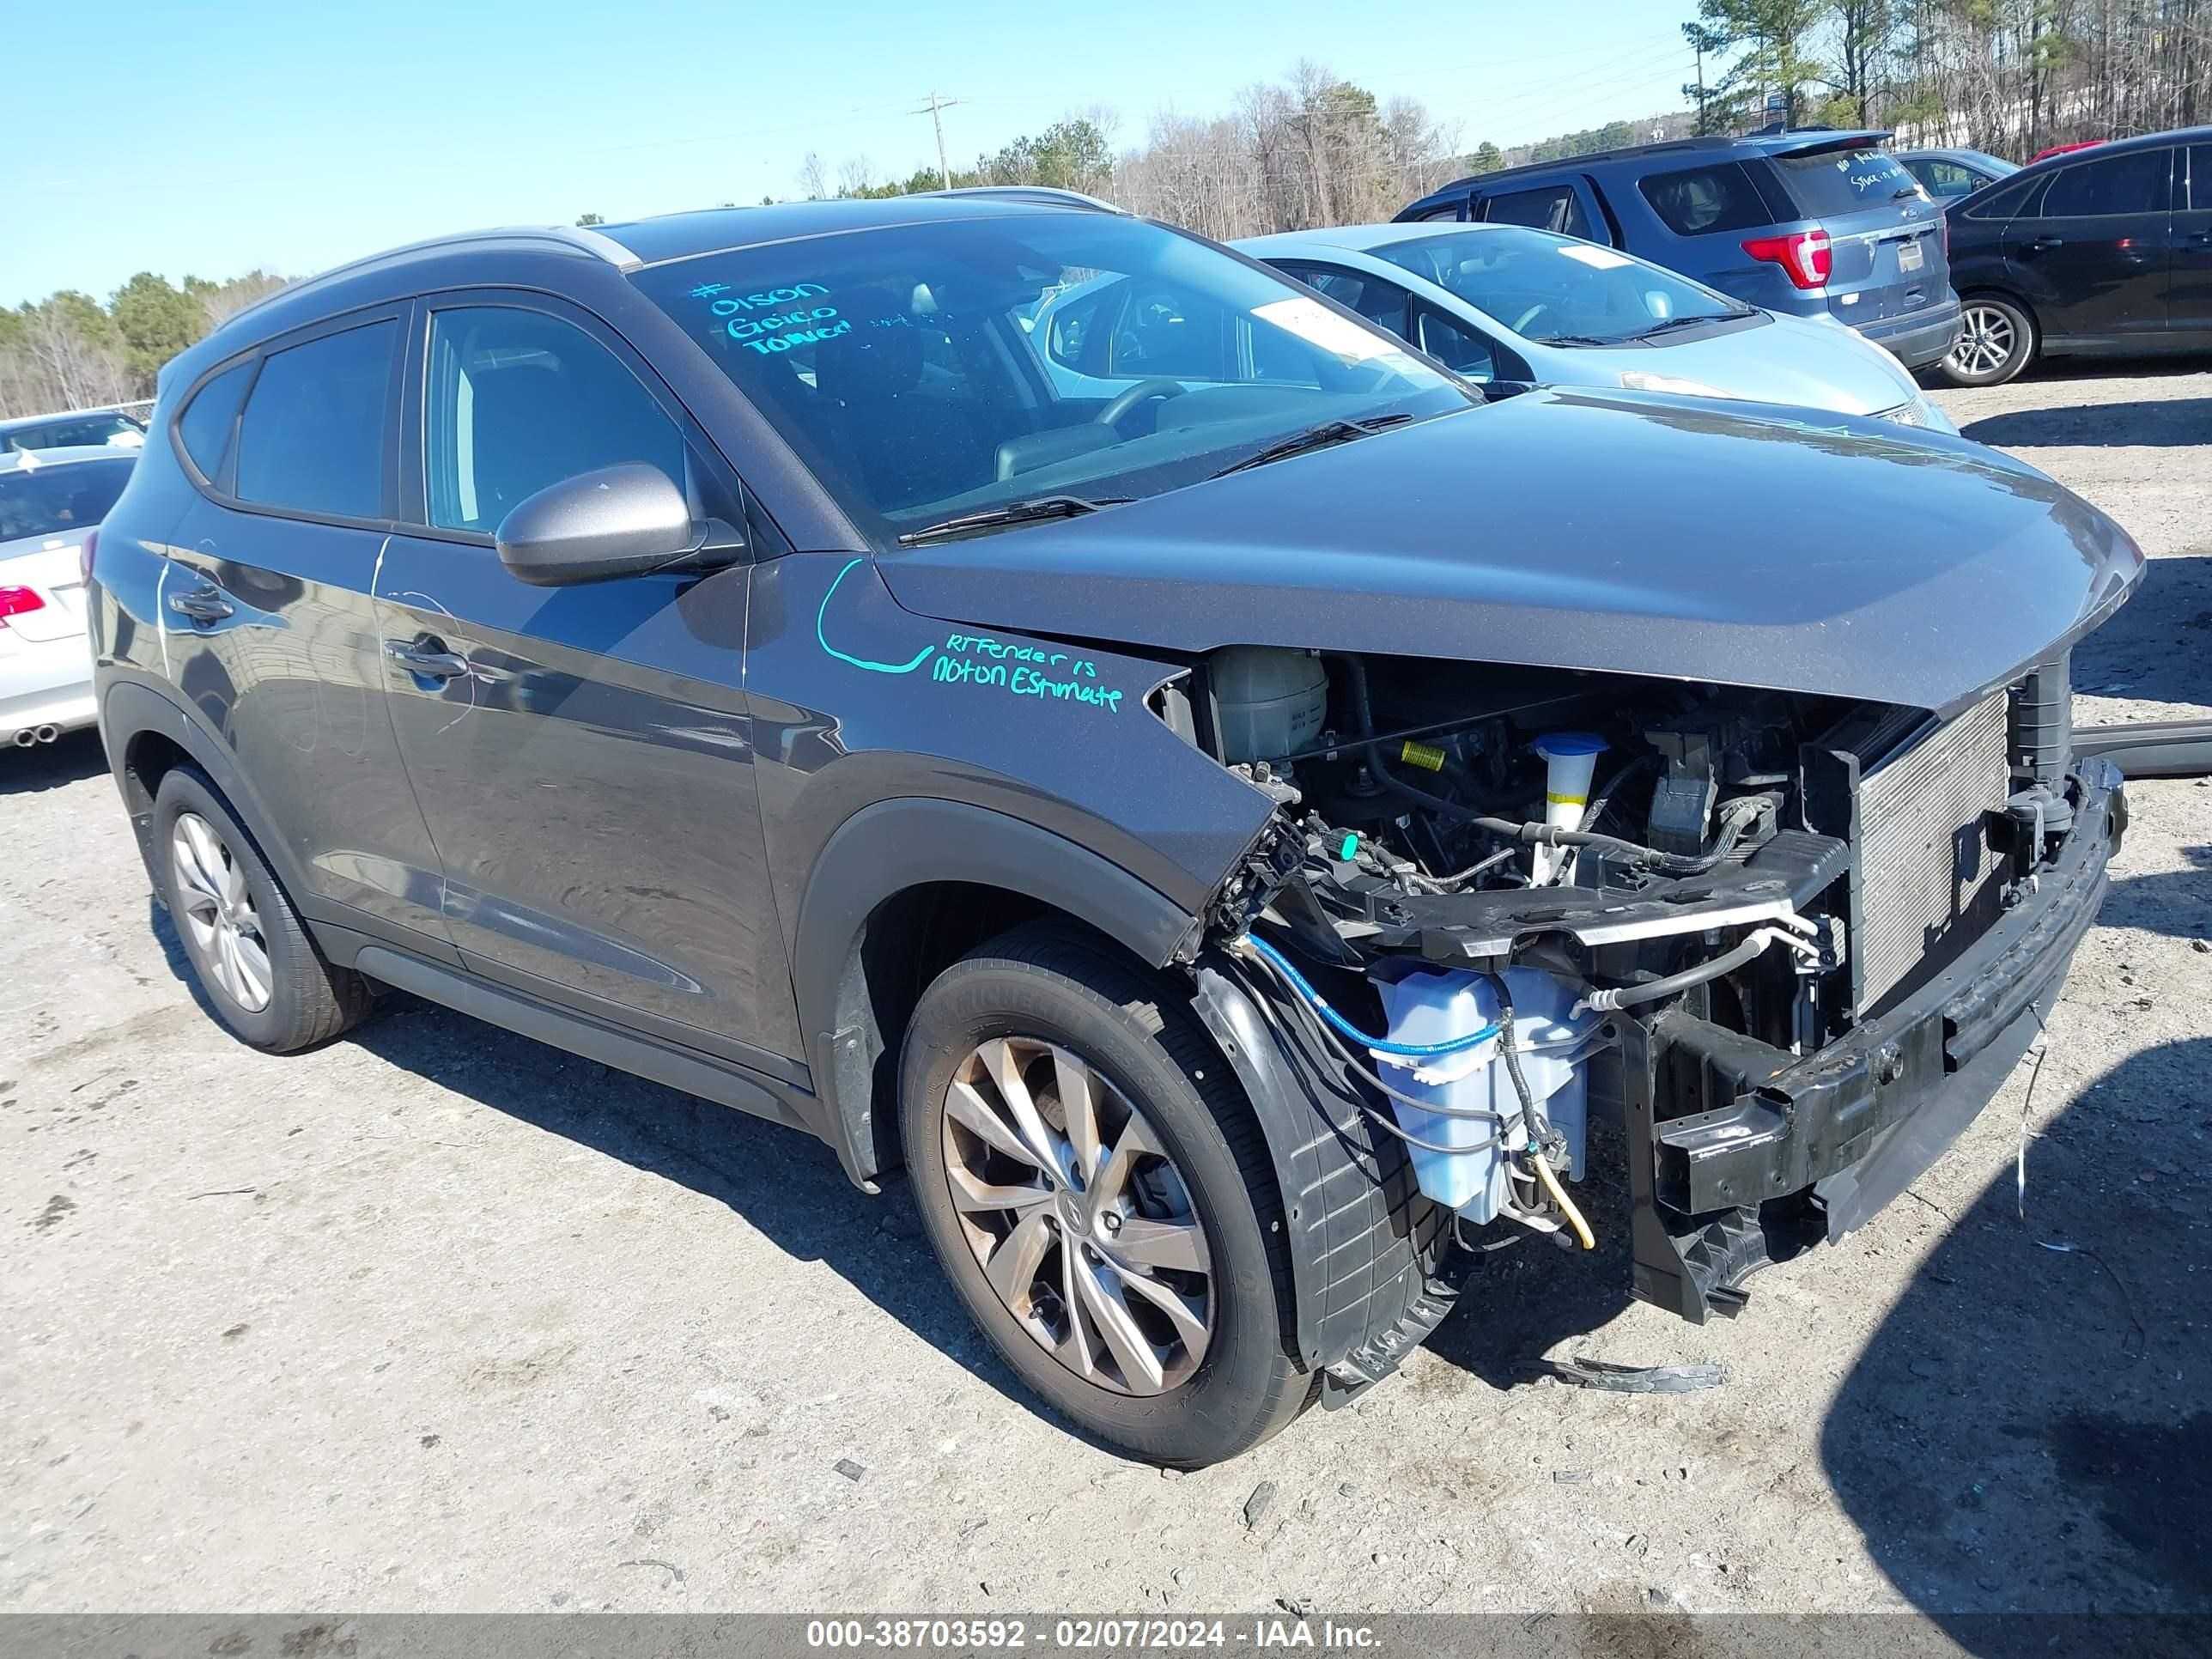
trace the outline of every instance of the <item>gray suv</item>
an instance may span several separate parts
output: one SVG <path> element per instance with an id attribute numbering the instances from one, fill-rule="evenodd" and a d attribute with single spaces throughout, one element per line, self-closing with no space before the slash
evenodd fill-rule
<path id="1" fill-rule="evenodd" d="M 1945 216 L 1896 157 L 1883 149 L 1888 133 L 1810 129 L 1738 137 L 1696 137 L 1607 151 L 1459 179 L 1407 206 L 1396 218 L 1514 223 L 1553 230 L 1621 248 L 1769 311 L 1842 323 L 1889 349 L 1910 369 L 1930 367 L 1947 355 L 1960 329 L 1960 305 L 1949 283 Z"/>
<path id="2" fill-rule="evenodd" d="M 86 557 L 101 732 L 147 868 L 212 1012 L 246 1043 L 283 1053 L 337 1037 L 393 986 L 821 1139 L 866 1190 L 903 1167 L 928 1238 L 965 1304 L 1013 1370 L 1085 1431 L 1170 1464 L 1206 1463 L 1377 1382 L 1452 1307 L 1480 1229 L 1628 1237 L 1635 1293 L 1693 1321 L 1740 1310 L 1771 1240 L 1842 1236 L 1897 1194 L 1978 1109 L 2024 1048 L 2096 908 L 2124 811 L 2117 774 L 2068 751 L 2068 650 L 2130 592 L 2142 560 L 2118 526 L 2031 468 L 1961 441 L 1873 419 L 1607 389 L 1488 394 L 1267 267 L 1172 228 L 1037 192 L 799 205 L 448 239 L 342 268 L 247 310 L 167 367 L 145 454 Z M 1072 336 L 1042 302 L 1093 280 L 1127 282 L 1133 302 Z"/>

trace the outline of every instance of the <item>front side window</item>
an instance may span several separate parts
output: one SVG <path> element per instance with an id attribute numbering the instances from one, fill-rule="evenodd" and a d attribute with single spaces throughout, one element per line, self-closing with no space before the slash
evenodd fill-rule
<path id="1" fill-rule="evenodd" d="M 1575 190 L 1569 185 L 1556 185 L 1491 197 L 1486 200 L 1484 217 L 1489 222 L 1516 225 L 1582 237 L 1589 235 L 1589 228 Z"/>
<path id="2" fill-rule="evenodd" d="M 1952 199 L 1969 195 L 1985 180 L 1959 163 L 1947 160 L 1923 158 L 1908 161 L 1905 164 L 1929 196 L 1937 199 Z"/>
<path id="3" fill-rule="evenodd" d="M 1775 156 L 1772 162 L 1803 217 L 1816 218 L 1846 215 L 1921 196 L 1920 185 L 1892 154 L 1875 149 L 1863 149 Z"/>
<path id="4" fill-rule="evenodd" d="M 94 527 L 106 516 L 128 482 L 134 462 L 127 459 L 50 464 L 33 470 L 0 471 L 0 543 L 21 538 L 68 535 Z"/>
<path id="5" fill-rule="evenodd" d="M 2051 179 L 2039 216 L 2045 218 L 2111 216 L 2166 211 L 2168 204 L 2172 149 L 2154 149 L 2077 163 L 2063 170 Z"/>
<path id="6" fill-rule="evenodd" d="M 2192 210 L 2200 212 L 2212 210 L 2212 144 L 2200 144 L 2192 147 L 2190 152 L 2191 179 L 2191 202 Z"/>
<path id="7" fill-rule="evenodd" d="M 1455 370 L 1477 381 L 1488 381 L 1497 378 L 1497 360 L 1488 341 L 1468 326 L 1425 306 L 1416 311 L 1414 324 L 1422 349 Z"/>
<path id="8" fill-rule="evenodd" d="M 1402 289 L 1368 274 L 1334 266 L 1284 264 L 1278 267 L 1377 325 L 1405 337 L 1408 328 L 1407 311 L 1410 295 Z"/>
<path id="9" fill-rule="evenodd" d="M 2039 190 L 2045 181 L 2041 177 L 2037 177 L 1994 191 L 1985 198 L 1964 210 L 1964 216 L 1974 220 L 2002 221 L 2021 211 L 2030 195 Z"/>
<path id="10" fill-rule="evenodd" d="M 423 459 L 428 522 L 434 527 L 491 533 L 516 504 L 548 486 L 579 474 L 623 463 L 644 462 L 659 467 L 680 490 L 685 487 L 684 445 L 679 428 L 625 366 L 581 328 L 544 313 L 500 306 L 439 310 L 433 314 L 427 368 Z"/>
<path id="11" fill-rule="evenodd" d="M 240 423 L 234 493 L 241 501 L 307 513 L 352 519 L 382 517 L 386 431 L 392 359 L 398 332 L 396 322 L 386 319 L 270 353 L 261 368 Z"/>
<path id="12" fill-rule="evenodd" d="M 1654 174 L 1639 180 L 1638 189 L 1662 222 L 1677 235 L 1700 235 L 1747 228 L 1769 223 L 1773 216 L 1741 163 L 1729 162 Z"/>
<path id="13" fill-rule="evenodd" d="M 1425 416 L 1469 408 L 1473 396 L 1388 335 L 1345 316 L 1283 279 L 1179 234 L 1116 214 L 1053 213 L 927 222 L 784 242 L 649 266 L 631 279 L 684 330 L 794 448 L 853 520 L 880 543 L 950 517 L 1050 495 L 1138 499 L 1200 482 L 1233 461 L 1317 423 L 1392 413 Z"/>
<path id="14" fill-rule="evenodd" d="M 1499 227 L 1448 231 L 1374 247 L 1371 252 L 1456 295 L 1486 316 L 1528 340 L 1571 344 L 1616 344 L 1638 339 L 1682 323 L 1750 316 L 1750 308 L 1687 279 L 1610 248 L 1539 231 Z"/>

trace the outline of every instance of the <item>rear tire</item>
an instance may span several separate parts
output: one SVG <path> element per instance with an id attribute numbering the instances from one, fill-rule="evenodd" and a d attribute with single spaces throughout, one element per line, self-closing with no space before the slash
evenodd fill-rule
<path id="1" fill-rule="evenodd" d="M 2033 362 L 2039 341 L 2033 316 L 2014 302 L 1995 295 L 1983 295 L 1968 298 L 1962 303 L 1960 335 L 1951 351 L 1940 362 L 1943 376 L 1955 386 L 1978 387 L 2000 386 L 2015 378 Z"/>
<path id="2" fill-rule="evenodd" d="M 195 768 L 181 764 L 163 775 L 155 799 L 152 823 L 160 896 L 169 911 L 202 994 L 223 1024 L 250 1047 L 287 1054 L 325 1042 L 364 1018 L 373 1002 L 368 983 L 359 974 L 333 966 L 323 957 L 258 849 L 210 781 Z"/>
<path id="3" fill-rule="evenodd" d="M 1293 1360 L 1285 1336 L 1290 1279 L 1284 1217 L 1264 1137 L 1219 1051 L 1166 988 L 1096 939 L 1059 924 L 1031 924 L 983 945 L 946 970 L 922 994 L 907 1031 L 902 1060 L 902 1127 L 908 1168 L 925 1231 L 963 1304 L 1001 1356 L 1036 1393 L 1090 1434 L 1160 1464 L 1194 1468 L 1237 1455 L 1282 1429 L 1313 1401 L 1317 1381 Z"/>

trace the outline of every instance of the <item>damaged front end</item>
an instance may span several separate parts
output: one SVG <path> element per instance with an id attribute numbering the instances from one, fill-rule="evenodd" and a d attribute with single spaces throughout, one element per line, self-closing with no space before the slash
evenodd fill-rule
<path id="1" fill-rule="evenodd" d="M 1625 1224 L 1632 1235 L 1634 1294 L 1695 1321 L 1740 1310 L 1749 1275 L 1803 1241 L 1844 1234 L 1899 1194 L 1964 1127 L 2027 1046 L 2097 907 L 2126 815 L 2117 771 L 2069 755 L 2064 651 L 1945 716 L 1844 698 L 1550 670 L 1241 647 L 1212 653 L 1155 696 L 1155 713 L 1277 803 L 1268 830 L 1218 890 L 1199 967 L 1201 1008 L 1250 1081 L 1255 1048 L 1341 1142 L 1355 1115 L 1375 1147 L 1395 1140 L 1420 1196 L 1455 1231 L 1498 1223 L 1534 1229 L 1571 1246 Z M 1391 1332 L 1370 1332 L 1332 1375 L 1350 1388 L 1385 1372 L 1450 1303 L 1443 1283 Z M 1630 1212 L 1626 1218 L 1578 1196 L 1593 1115 L 1622 1125 Z M 1227 1012 L 1242 998 L 1261 1029 L 1240 1029 Z M 1401 1159 L 1354 1159 L 1376 1182 Z M 1317 1194 L 1306 1213 L 1326 1218 L 1334 1200 Z"/>

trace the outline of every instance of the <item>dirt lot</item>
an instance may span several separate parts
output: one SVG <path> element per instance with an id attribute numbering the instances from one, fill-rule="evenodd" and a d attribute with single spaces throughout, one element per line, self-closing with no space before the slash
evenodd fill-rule
<path id="1" fill-rule="evenodd" d="M 303 1059 L 269 1060 L 231 1042 L 193 1004 L 94 742 L 0 763 L 0 1609 L 2078 1609 L 2212 1607 L 2212 791 L 2186 781 L 2142 783 L 2110 902 L 2080 956 L 2031 1100 L 2025 1064 L 1959 1146 L 1861 1237 L 1759 1278 L 1745 1318 L 1698 1330 L 1626 1301 L 1620 1226 L 1595 1260 L 1534 1246 L 1494 1256 L 1461 1310 L 1399 1379 L 1220 1469 L 1174 1479 L 1076 1441 L 1020 1395 L 942 1287 L 902 1191 L 865 1199 L 814 1144 L 403 998 L 351 1038 Z M 2156 716 L 2212 704 L 2212 373 L 2051 374 L 1993 392 L 1943 394 L 1970 434 L 2023 453 L 2119 517 L 2157 558 L 2146 592 L 2076 660 L 2083 720 Z M 1692 1396 L 1628 1399 L 1528 1382 L 1516 1362 L 1569 1351 L 1626 1362 L 1724 1361 L 1727 1386 Z M 2023 1123 L 2030 1139 L 2024 1223 L 2014 1192 Z"/>

